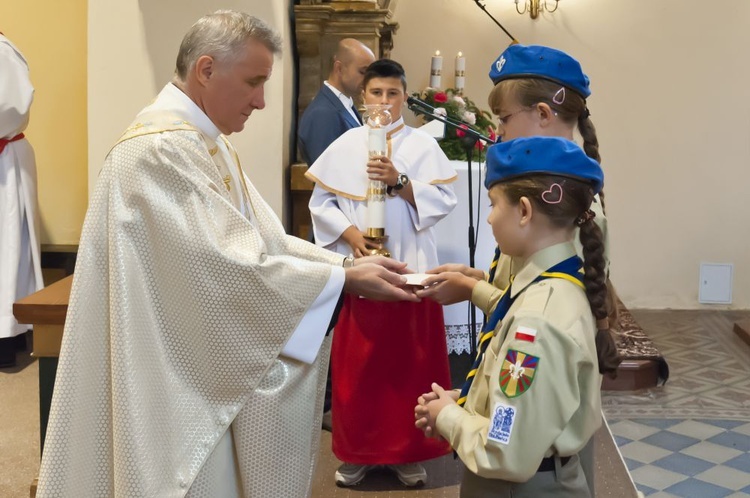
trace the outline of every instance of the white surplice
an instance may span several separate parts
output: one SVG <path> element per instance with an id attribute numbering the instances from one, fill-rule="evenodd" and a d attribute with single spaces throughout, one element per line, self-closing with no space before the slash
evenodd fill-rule
<path id="1" fill-rule="evenodd" d="M 70 300 L 43 457 L 37 497 L 135 496 L 154 497 L 308 496 L 316 458 L 330 340 L 325 335 L 345 279 L 340 256 L 286 234 L 277 217 L 238 168 L 235 151 L 205 114 L 174 85 L 168 84 L 151 107 L 142 112 L 107 157 L 86 216 Z M 291 359 L 301 349 L 308 349 L 309 358 Z"/>
<path id="2" fill-rule="evenodd" d="M 389 238 L 385 245 L 395 259 L 406 262 L 411 269 L 422 272 L 438 265 L 436 243 L 433 226 L 456 207 L 457 199 L 451 185 L 457 178 L 456 172 L 434 138 L 421 131 L 404 125 L 402 118 L 387 127 L 390 157 L 398 171 L 407 175 L 413 188 L 416 208 L 399 196 L 386 197 L 385 231 Z M 351 253 L 350 247 L 340 236 L 349 226 L 354 225 L 364 233 L 367 228 L 367 211 L 366 194 L 369 182 L 366 171 L 368 156 L 368 126 L 350 129 L 330 145 L 306 173 L 307 177 L 316 183 L 309 205 L 312 217 L 315 240 L 318 244 L 341 254 Z"/>
<path id="3" fill-rule="evenodd" d="M 12 337 L 26 331 L 30 326 L 17 323 L 12 312 L 13 302 L 35 292 L 43 287 L 40 259 L 37 201 L 37 183 L 34 151 L 28 141 L 24 138 L 8 143 L 0 154 L 0 338 Z M 29 78 L 29 68 L 24 58 L 15 46 L 4 36 L 0 34 L 0 139 L 9 140 L 21 134 L 27 127 L 34 90 Z"/>

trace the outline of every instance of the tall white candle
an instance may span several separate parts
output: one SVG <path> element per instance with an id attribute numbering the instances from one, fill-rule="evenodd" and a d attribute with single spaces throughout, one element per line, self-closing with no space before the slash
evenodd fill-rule
<path id="1" fill-rule="evenodd" d="M 367 227 L 375 229 L 385 229 L 385 201 L 386 185 L 383 181 L 370 180 L 367 197 Z M 387 155 L 387 136 L 385 127 L 375 128 L 371 127 L 368 131 L 368 148 L 370 157 L 377 156 Z"/>
<path id="2" fill-rule="evenodd" d="M 441 75 L 443 59 L 440 55 L 440 51 L 437 50 L 431 60 L 430 84 L 429 86 L 433 88 L 439 89 L 441 85 Z"/>
<path id="3" fill-rule="evenodd" d="M 462 93 L 465 85 L 465 70 L 466 60 L 464 56 L 463 58 L 462 52 L 459 51 L 456 58 L 455 63 L 455 87 L 458 91 L 458 93 Z"/>

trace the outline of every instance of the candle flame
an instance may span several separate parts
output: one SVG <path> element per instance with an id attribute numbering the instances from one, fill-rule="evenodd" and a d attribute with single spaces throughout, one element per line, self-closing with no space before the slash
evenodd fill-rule
<path id="1" fill-rule="evenodd" d="M 440 56 L 440 52 L 441 51 L 437 50 L 436 49 L 435 56 Z"/>
<path id="2" fill-rule="evenodd" d="M 458 57 L 462 57 L 462 53 L 460 50 L 458 53 Z"/>

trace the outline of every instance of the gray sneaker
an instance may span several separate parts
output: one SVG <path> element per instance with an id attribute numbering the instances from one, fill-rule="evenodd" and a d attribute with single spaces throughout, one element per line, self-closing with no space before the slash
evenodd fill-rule
<path id="1" fill-rule="evenodd" d="M 372 465 L 364 465 L 343 463 L 335 473 L 335 481 L 337 486 L 344 487 L 354 486 L 360 483 L 364 478 L 368 471 L 375 467 Z"/>
<path id="2" fill-rule="evenodd" d="M 403 484 L 408 487 L 414 487 L 423 486 L 427 481 L 427 476 L 426 471 L 422 465 L 418 463 L 411 463 L 407 464 L 391 465 L 386 466 L 393 471 L 401 482 Z"/>

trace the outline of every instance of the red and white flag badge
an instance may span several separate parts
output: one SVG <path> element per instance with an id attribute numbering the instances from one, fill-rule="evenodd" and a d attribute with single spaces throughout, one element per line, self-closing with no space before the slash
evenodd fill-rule
<path id="1" fill-rule="evenodd" d="M 531 342 L 535 342 L 537 332 L 536 329 L 528 328 L 530 327 L 519 326 L 515 333 L 515 339 L 523 341 Z"/>

